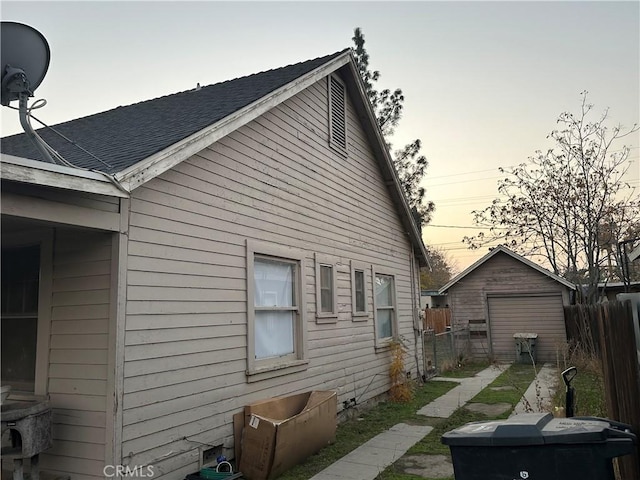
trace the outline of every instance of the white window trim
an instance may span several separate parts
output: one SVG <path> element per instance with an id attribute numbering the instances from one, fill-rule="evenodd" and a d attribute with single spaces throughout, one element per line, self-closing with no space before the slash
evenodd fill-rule
<path id="1" fill-rule="evenodd" d="M 370 318 L 369 303 L 368 298 L 370 289 L 368 288 L 371 280 L 368 280 L 368 276 L 367 274 L 371 272 L 371 267 L 365 264 L 353 261 L 351 261 L 351 286 L 352 308 L 352 321 L 366 321 Z M 365 310 L 359 313 L 356 309 L 355 271 L 362 271 L 364 278 L 364 290 L 365 300 L 364 304 Z"/>
<path id="2" fill-rule="evenodd" d="M 346 85 L 340 77 L 336 75 L 327 75 L 327 82 L 328 104 L 329 145 L 337 152 L 347 157 L 347 148 L 349 139 L 348 134 L 348 125 L 347 108 L 348 98 Z M 345 93 L 344 98 L 344 111 L 345 129 L 344 133 L 345 137 L 345 147 L 339 144 L 334 141 L 333 134 L 332 102 L 331 99 L 331 82 L 332 78 L 342 85 Z"/>
<path id="3" fill-rule="evenodd" d="M 33 393 L 14 393 L 13 398 L 17 399 L 30 398 L 34 395 L 39 396 L 46 395 L 48 391 L 49 347 L 51 324 L 51 310 L 53 271 L 53 229 L 40 229 L 31 231 L 13 234 L 2 232 L 2 248 L 16 248 L 36 244 L 40 244 L 40 272 L 38 302 L 38 309 L 35 376 Z"/>
<path id="4" fill-rule="evenodd" d="M 390 343 L 398 334 L 398 316 L 397 293 L 397 277 L 395 274 L 382 270 L 378 270 L 374 267 L 372 267 L 372 285 L 374 324 L 374 336 L 376 349 L 384 349 L 388 348 Z M 376 298 L 375 285 L 375 279 L 377 275 L 392 277 L 393 281 L 392 298 L 393 296 L 393 312 L 391 325 L 392 331 L 391 337 L 379 338 L 377 333 L 378 323 L 377 313 L 378 309 Z"/>
<path id="5" fill-rule="evenodd" d="M 337 272 L 337 267 L 335 261 L 329 256 L 316 253 L 315 256 L 315 271 L 316 293 L 316 323 L 320 324 L 325 323 L 336 323 L 338 319 Z M 331 267 L 332 275 L 332 298 L 333 310 L 330 312 L 321 312 L 321 285 L 320 276 L 321 266 L 327 266 Z"/>
<path id="6" fill-rule="evenodd" d="M 248 382 L 253 382 L 297 372 L 307 369 L 308 363 L 305 289 L 305 256 L 302 251 L 287 247 L 251 239 L 246 240 L 247 253 L 246 261 L 247 271 L 247 369 L 246 373 Z M 297 318 L 294 327 L 294 351 L 293 358 L 289 357 L 276 360 L 255 360 L 255 315 L 254 298 L 255 292 L 254 279 L 254 260 L 256 255 L 262 255 L 284 260 L 296 262 L 298 266 L 295 288 L 296 288 Z"/>

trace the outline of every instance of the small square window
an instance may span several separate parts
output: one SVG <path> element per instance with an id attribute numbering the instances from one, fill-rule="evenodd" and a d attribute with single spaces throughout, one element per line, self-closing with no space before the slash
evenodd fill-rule
<path id="1" fill-rule="evenodd" d="M 316 311 L 317 323 L 333 323 L 337 322 L 338 313 L 337 302 L 336 266 L 330 257 L 316 254 Z"/>
<path id="2" fill-rule="evenodd" d="M 352 301 L 352 316 L 354 321 L 366 321 L 369 317 L 369 311 L 367 291 L 367 272 L 371 273 L 371 267 L 352 261 L 351 264 L 351 279 Z"/>
<path id="3" fill-rule="evenodd" d="M 321 307 L 320 309 L 321 313 L 333 313 L 335 309 L 333 301 L 333 266 L 329 265 L 320 265 L 320 271 Z"/>

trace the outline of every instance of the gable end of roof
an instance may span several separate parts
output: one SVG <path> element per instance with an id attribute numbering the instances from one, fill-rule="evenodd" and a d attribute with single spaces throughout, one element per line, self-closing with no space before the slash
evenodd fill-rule
<path id="1" fill-rule="evenodd" d="M 505 254 L 559 283 L 574 291 L 577 287 L 572 283 L 542 267 L 541 266 L 501 245 L 494 248 L 487 254 L 475 262 L 470 266 L 459 274 L 438 290 L 442 294 L 446 293 L 449 289 L 465 277 L 477 269 L 499 253 Z"/>

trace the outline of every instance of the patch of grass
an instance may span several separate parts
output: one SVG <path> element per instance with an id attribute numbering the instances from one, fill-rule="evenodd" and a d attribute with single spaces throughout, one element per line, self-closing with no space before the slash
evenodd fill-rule
<path id="1" fill-rule="evenodd" d="M 308 479 L 344 456 L 373 437 L 399 423 L 429 425 L 433 420 L 416 414 L 419 409 L 447 392 L 459 384 L 454 382 L 438 381 L 432 381 L 416 388 L 414 398 L 411 402 L 404 404 L 389 402 L 381 403 L 357 417 L 338 426 L 335 443 L 324 448 L 317 454 L 310 457 L 306 462 L 295 467 L 280 476 L 278 480 L 303 480 Z"/>
<path id="2" fill-rule="evenodd" d="M 306 480 L 338 460 L 376 435 L 401 422 L 411 424 L 432 425 L 434 430 L 408 450 L 407 454 L 434 454 L 450 456 L 449 447 L 441 443 L 440 438 L 445 433 L 470 422 L 506 418 L 510 412 L 498 417 L 490 417 L 481 413 L 472 412 L 464 408 L 458 408 L 448 419 L 429 418 L 415 414 L 419 409 L 459 384 L 457 382 L 431 381 L 416 389 L 416 395 L 412 402 L 405 404 L 385 402 L 362 414 L 357 418 L 339 425 L 335 442 L 307 460 L 304 464 L 298 465 L 281 476 L 279 480 Z M 519 401 L 522 395 L 535 376 L 533 366 L 515 364 L 500 375 L 489 387 L 515 387 L 515 389 L 493 390 L 486 388 L 475 397 L 471 402 L 494 403 L 511 403 L 512 407 Z M 399 465 L 393 464 L 378 475 L 378 480 L 437 480 L 405 473 Z M 486 368 L 487 364 L 475 364 L 474 368 L 470 364 L 468 372 L 479 371 Z M 449 478 L 440 480 L 454 480 L 453 476 Z"/>
<path id="3" fill-rule="evenodd" d="M 400 469 L 392 465 L 392 466 L 383 471 L 375 480 L 455 480 L 454 477 L 448 477 L 444 478 L 440 477 L 436 478 L 426 477 L 410 474 L 405 473 Z"/>
<path id="4" fill-rule="evenodd" d="M 470 401 L 473 402 L 490 404 L 503 403 L 509 403 L 514 407 L 520 400 L 524 393 L 535 378 L 535 371 L 532 365 L 516 364 L 512 364 L 510 367 L 491 383 L 491 385 L 483 390 Z M 506 418 L 511 412 L 507 413 L 497 418 Z"/>
<path id="5" fill-rule="evenodd" d="M 463 378 L 472 377 L 481 371 L 489 367 L 489 362 L 475 362 L 471 363 L 465 363 L 460 366 L 456 366 L 447 370 L 442 372 L 439 376 L 443 377 L 452 378 Z"/>
<path id="6" fill-rule="evenodd" d="M 522 395 L 535 376 L 533 367 L 528 365 L 513 364 L 470 401 L 473 402 L 494 404 L 499 403 L 510 403 L 514 408 L 519 401 Z M 407 454 L 435 454 L 450 455 L 449 447 L 441 443 L 440 439 L 443 434 L 470 422 L 507 418 L 513 408 L 500 416 L 490 417 L 481 413 L 471 412 L 463 407 L 456 410 L 449 418 L 440 420 L 435 426 L 432 432 L 408 450 Z M 515 386 L 515 390 L 491 390 L 491 387 L 510 387 Z"/>
<path id="7" fill-rule="evenodd" d="M 450 455 L 449 447 L 441 443 L 440 438 L 445 433 L 470 422 L 487 420 L 489 417 L 483 414 L 472 412 L 464 408 L 458 408 L 449 418 L 440 420 L 434 427 L 434 430 L 408 450 L 407 454 L 415 454 Z"/>
<path id="8" fill-rule="evenodd" d="M 577 373 L 572 383 L 575 393 L 575 416 L 588 416 L 607 417 L 605 394 L 603 376 L 599 359 L 590 357 L 583 352 L 578 350 L 573 352 L 567 363 L 577 367 Z M 554 406 L 564 410 L 566 403 L 566 389 L 562 381 L 553 398 Z"/>

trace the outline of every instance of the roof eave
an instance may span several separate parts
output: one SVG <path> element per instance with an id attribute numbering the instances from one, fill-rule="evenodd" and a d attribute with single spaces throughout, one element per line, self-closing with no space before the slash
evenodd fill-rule
<path id="1" fill-rule="evenodd" d="M 128 198 L 129 194 L 118 186 L 113 178 L 104 173 L 80 169 L 38 161 L 26 158 L 0 153 L 0 177 L 4 180 L 36 185 L 45 186 L 122 198 Z"/>
<path id="2" fill-rule="evenodd" d="M 554 280 L 572 290 L 576 290 L 576 285 L 547 270 L 528 259 L 517 254 L 504 246 L 499 246 L 475 262 L 445 285 L 438 290 L 442 294 L 462 279 L 475 270 L 494 256 L 501 252 L 506 254 L 530 267 Z"/>
<path id="3" fill-rule="evenodd" d="M 363 117 L 363 122 L 368 132 L 373 138 L 372 143 L 376 157 L 385 174 L 385 178 L 396 203 L 401 209 L 401 215 L 405 229 L 416 251 L 416 255 L 420 261 L 421 265 L 426 266 L 430 265 L 427 252 L 421 237 L 421 233 L 415 222 L 409 205 L 404 194 L 383 135 L 367 96 L 365 87 L 358 71 L 355 59 L 350 51 L 349 53 L 350 60 L 349 64 L 352 82 L 352 86 L 356 88 L 359 94 L 358 100 L 355 104 L 356 108 Z"/>

